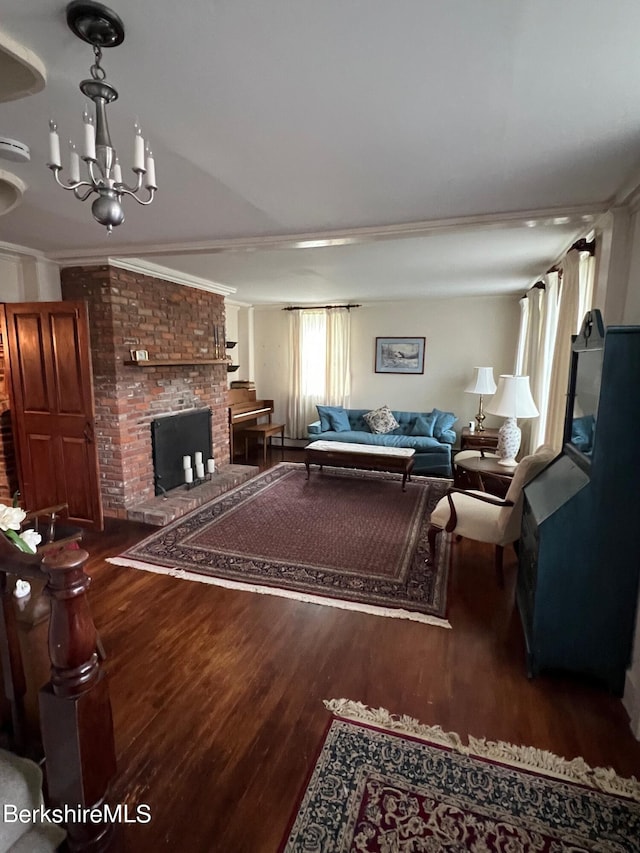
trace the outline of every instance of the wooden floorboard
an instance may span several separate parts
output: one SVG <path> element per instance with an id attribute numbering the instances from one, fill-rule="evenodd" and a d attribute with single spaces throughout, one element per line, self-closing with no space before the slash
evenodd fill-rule
<path id="1" fill-rule="evenodd" d="M 448 614 L 453 630 L 216 587 L 107 564 L 104 557 L 116 555 L 154 529 L 129 522 L 110 522 L 104 535 L 88 534 L 91 609 L 108 654 L 107 666 L 113 707 L 119 770 L 112 801 L 151 805 L 152 823 L 125 827 L 126 848 L 132 853 L 178 850 L 199 853 L 275 853 L 329 720 L 322 699 L 345 697 L 442 726 L 447 731 L 534 746 L 571 758 L 581 755 L 590 765 L 611 766 L 622 775 L 640 774 L 640 744 L 633 738 L 622 702 L 596 686 L 562 675 L 545 675 L 531 681 L 526 678 L 523 637 L 514 606 L 515 556 L 506 549 L 506 589 L 496 587 L 491 548 L 465 541 L 454 545 Z"/>

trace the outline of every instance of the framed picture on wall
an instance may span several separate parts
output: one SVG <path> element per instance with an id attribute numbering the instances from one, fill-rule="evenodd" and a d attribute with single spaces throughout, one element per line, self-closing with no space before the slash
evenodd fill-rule
<path id="1" fill-rule="evenodd" d="M 375 360 L 375 373 L 410 374 L 424 374 L 425 337 L 376 337 Z"/>

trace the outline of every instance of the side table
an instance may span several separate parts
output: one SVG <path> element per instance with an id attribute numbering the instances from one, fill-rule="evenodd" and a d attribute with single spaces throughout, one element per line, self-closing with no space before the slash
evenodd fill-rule
<path id="1" fill-rule="evenodd" d="M 454 484 L 459 488 L 485 491 L 500 497 L 504 497 L 517 468 L 500 465 L 497 459 L 493 457 L 484 457 L 476 456 L 454 462 Z"/>
<path id="2" fill-rule="evenodd" d="M 499 430 L 495 428 L 485 428 L 482 432 L 476 431 L 471 431 L 468 427 L 464 427 L 461 432 L 461 439 L 460 450 L 466 450 L 473 449 L 478 450 L 482 449 L 491 450 L 496 450 L 498 443 L 498 436 Z"/>

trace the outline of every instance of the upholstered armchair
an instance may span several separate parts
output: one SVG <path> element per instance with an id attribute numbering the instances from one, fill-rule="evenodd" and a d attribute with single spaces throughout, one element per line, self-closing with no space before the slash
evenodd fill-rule
<path id="1" fill-rule="evenodd" d="M 522 459 L 517 468 L 505 497 L 501 498 L 481 491 L 451 488 L 437 504 L 431 516 L 428 535 L 431 552 L 435 552 L 438 534 L 443 532 L 495 545 L 495 567 L 500 586 L 504 585 L 503 566 L 504 546 L 515 542 L 520 535 L 523 495 L 523 487 L 539 473 L 557 454 L 550 446 L 543 445 L 532 454 Z"/>

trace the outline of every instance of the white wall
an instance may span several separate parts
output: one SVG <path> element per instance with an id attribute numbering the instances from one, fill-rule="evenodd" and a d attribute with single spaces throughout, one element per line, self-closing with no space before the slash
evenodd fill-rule
<path id="1" fill-rule="evenodd" d="M 518 296 L 415 300 L 406 302 L 370 303 L 352 311 L 352 390 L 350 408 L 372 408 L 385 404 L 396 410 L 429 411 L 435 407 L 455 412 L 459 419 L 454 428 L 458 430 L 474 417 L 478 407 L 478 397 L 464 393 L 463 389 L 471 380 L 475 365 L 492 365 L 496 374 L 512 372 L 519 324 Z M 286 422 L 288 370 L 288 312 L 270 307 L 255 307 L 255 378 L 258 397 L 274 398 L 275 411 L 274 420 Z M 376 374 L 374 370 L 375 337 L 426 337 L 424 375 Z M 500 421 L 487 416 L 486 426 L 498 426 Z"/>
<path id="2" fill-rule="evenodd" d="M 56 301 L 61 300 L 61 293 L 59 269 L 57 265 L 43 258 L 5 251 L 0 253 L 0 301 L 5 302 Z"/>

